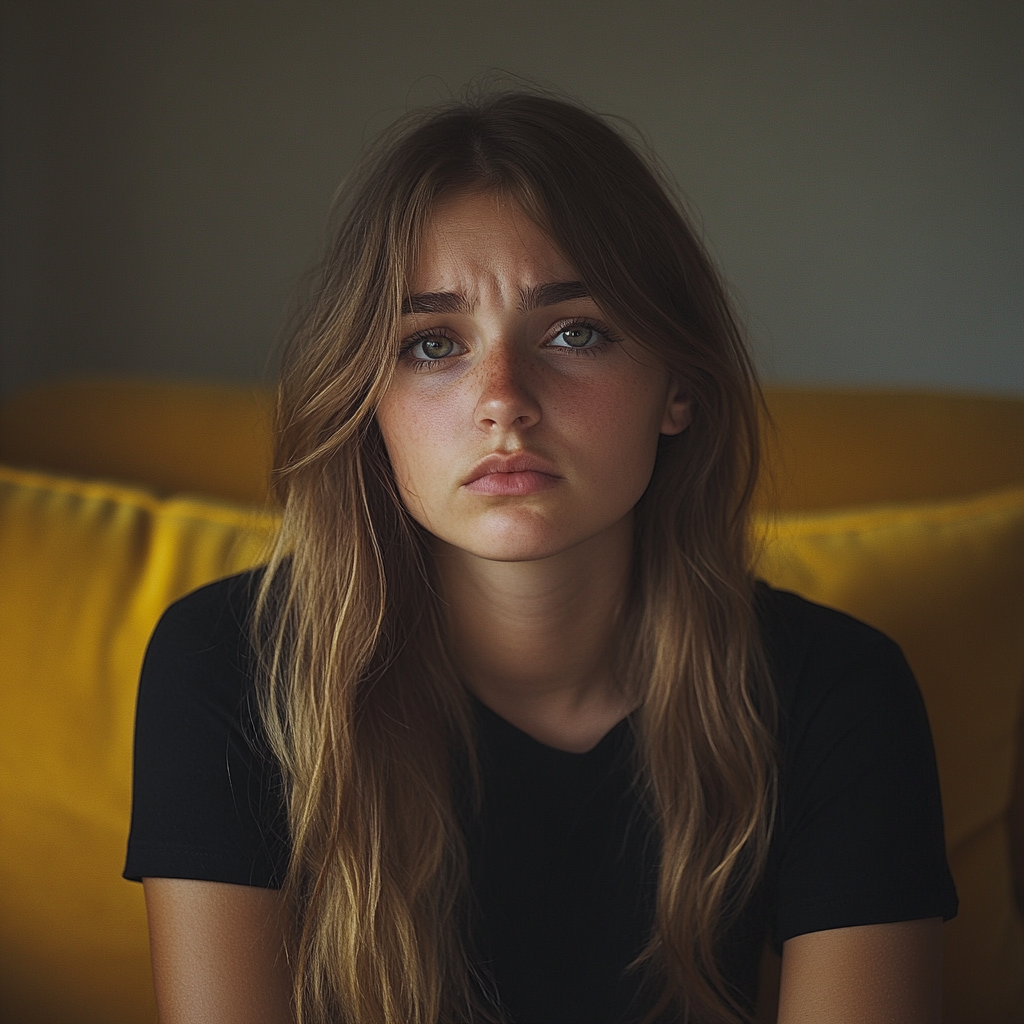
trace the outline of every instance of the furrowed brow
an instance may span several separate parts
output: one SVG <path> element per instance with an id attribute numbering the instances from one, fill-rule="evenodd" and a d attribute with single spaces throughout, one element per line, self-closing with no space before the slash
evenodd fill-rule
<path id="1" fill-rule="evenodd" d="M 402 315 L 422 313 L 433 314 L 455 313 L 464 314 L 471 312 L 471 307 L 465 296 L 457 293 L 447 292 L 437 292 L 433 293 L 423 293 L 406 297 L 401 308 Z"/>
<path id="2" fill-rule="evenodd" d="M 521 291 L 521 308 L 526 312 L 542 307 L 553 305 L 573 299 L 590 297 L 589 289 L 581 282 L 577 281 L 551 283 L 535 286 Z"/>

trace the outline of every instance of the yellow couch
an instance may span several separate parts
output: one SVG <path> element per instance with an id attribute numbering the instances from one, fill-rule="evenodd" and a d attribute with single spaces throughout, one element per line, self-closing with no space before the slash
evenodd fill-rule
<path id="1" fill-rule="evenodd" d="M 270 402 L 265 393 L 208 386 L 79 382 L 31 391 L 0 408 L 0 730 L 0 1019 L 7 1021 L 124 1024 L 154 1020 L 142 888 L 120 880 L 130 798 L 130 755 L 135 684 L 145 642 L 161 610 L 181 593 L 259 561 L 277 521 L 265 501 Z M 945 1021 L 1007 1024 L 1024 1020 L 1024 926 L 1013 908 L 1005 827 L 1015 715 L 1024 674 L 1024 401 L 916 394 L 773 390 L 768 399 L 779 430 L 768 449 L 770 473 L 759 497 L 760 571 L 771 581 L 852 613 L 882 628 L 900 641 L 921 683 L 936 736 L 950 859 L 961 897 L 961 915 L 946 927 Z"/>

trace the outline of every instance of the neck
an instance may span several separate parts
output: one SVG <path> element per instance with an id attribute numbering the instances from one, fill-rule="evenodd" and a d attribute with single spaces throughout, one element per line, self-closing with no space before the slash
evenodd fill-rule
<path id="1" fill-rule="evenodd" d="M 468 687 L 485 705 L 539 741 L 565 750 L 586 751 L 633 708 L 611 671 L 619 613 L 628 585 L 632 546 L 632 519 L 631 515 L 590 540 L 552 557 L 522 563 L 487 560 L 438 542 L 436 559 L 448 615 L 448 627 L 453 656 Z"/>

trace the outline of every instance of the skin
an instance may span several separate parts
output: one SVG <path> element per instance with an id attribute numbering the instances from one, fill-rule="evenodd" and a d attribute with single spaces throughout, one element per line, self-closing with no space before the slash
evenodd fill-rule
<path id="1" fill-rule="evenodd" d="M 629 572 L 633 510 L 653 472 L 659 433 L 677 434 L 690 423 L 689 398 L 635 341 L 619 337 L 592 298 L 580 297 L 524 310 L 523 297 L 541 285 L 577 281 L 577 274 L 542 232 L 516 210 L 489 196 L 472 196 L 441 206 L 426 234 L 409 294 L 457 296 L 460 312 L 410 312 L 402 326 L 409 339 L 436 338 L 435 347 L 450 347 L 450 355 L 430 361 L 423 341 L 404 353 L 377 416 L 405 506 L 434 537 L 453 647 L 467 685 L 498 714 L 547 744 L 576 752 L 589 749 L 632 709 L 607 672 L 607 644 Z M 463 482 L 480 460 L 494 453 L 530 452 L 542 458 L 556 478 L 548 487 L 520 496 L 476 494 Z M 569 347 L 563 328 L 584 322 L 600 329 L 581 350 Z"/>
<path id="2" fill-rule="evenodd" d="M 469 195 L 440 206 L 429 225 L 409 289 L 412 299 L 403 324 L 406 343 L 377 417 L 403 499 L 413 516 L 433 535 L 454 653 L 465 682 L 485 705 L 550 747 L 579 752 L 590 749 L 633 708 L 608 673 L 608 648 L 630 568 L 633 509 L 651 477 L 659 435 L 684 431 L 692 417 L 687 393 L 637 342 L 616 332 L 592 297 L 564 291 L 531 303 L 542 286 L 576 281 L 578 276 L 544 233 L 515 208 L 489 195 Z M 169 879 L 146 879 L 145 884 L 160 1019 L 166 1024 L 218 1020 L 226 1024 L 289 1021 L 289 983 L 283 952 L 284 916 L 277 894 L 243 886 Z M 934 1024 L 940 1020 L 941 921 L 934 919 L 824 931 L 796 937 L 783 945 L 777 1019 L 782 1024 Z M 488 493 L 476 476 L 482 461 L 495 454 L 535 456 L 544 472 L 511 474 L 496 483 L 508 493 Z"/>
<path id="3" fill-rule="evenodd" d="M 148 877 L 144 882 L 156 1002 L 160 1024 L 289 1024 L 294 1020 L 291 1005 L 291 978 L 284 953 L 285 911 L 278 891 L 216 882 Z"/>

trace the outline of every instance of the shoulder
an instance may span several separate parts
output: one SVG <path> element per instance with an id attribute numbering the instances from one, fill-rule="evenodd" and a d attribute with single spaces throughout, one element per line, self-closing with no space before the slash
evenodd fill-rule
<path id="1" fill-rule="evenodd" d="M 788 828 L 813 819 L 824 820 L 827 804 L 869 833 L 887 817 L 897 832 L 921 812 L 930 816 L 927 828 L 942 846 L 941 808 L 934 751 L 927 713 L 917 682 L 898 645 L 878 630 L 843 613 L 809 602 L 793 594 L 764 588 L 759 595 L 766 642 L 777 698 L 777 732 L 783 820 Z M 912 813 L 906 805 L 916 803 Z"/>
<path id="2" fill-rule="evenodd" d="M 156 626 L 149 647 L 164 651 L 184 650 L 195 653 L 226 644 L 236 644 L 248 637 L 258 591 L 265 570 L 260 568 L 218 580 L 193 591 L 171 604 L 163 613 Z"/>
<path id="3" fill-rule="evenodd" d="M 142 668 L 136 712 L 132 823 L 125 877 L 172 877 L 275 887 L 279 885 L 287 848 L 287 829 L 280 771 L 264 736 L 257 692 L 257 663 L 251 640 L 252 616 L 262 575 L 259 570 L 220 580 L 183 597 L 166 610 L 153 633 Z"/>
<path id="4" fill-rule="evenodd" d="M 141 719 L 163 720 L 168 715 L 192 717 L 198 707 L 208 713 L 237 715 L 255 689 L 255 656 L 251 640 L 253 612 L 263 571 L 258 569 L 219 580 L 195 590 L 169 606 L 160 618 L 149 642 L 142 667 L 138 699 L 138 712 Z"/>
<path id="5" fill-rule="evenodd" d="M 826 660 L 841 664 L 848 659 L 868 657 L 879 661 L 902 662 L 902 655 L 896 643 L 877 629 L 840 611 L 810 601 L 794 593 L 776 589 L 759 582 L 757 586 L 756 600 L 758 615 L 769 655 L 779 668 L 792 669 L 814 666 Z"/>
<path id="6" fill-rule="evenodd" d="M 801 728 L 813 720 L 831 719 L 839 730 L 850 724 L 850 715 L 912 720 L 928 730 L 924 707 L 915 679 L 898 645 L 882 632 L 842 612 L 813 603 L 797 595 L 759 584 L 757 595 L 758 613 L 777 696 L 782 734 L 792 742 L 798 740 Z"/>
<path id="7" fill-rule="evenodd" d="M 778 700 L 779 805 L 769 873 L 775 878 L 774 932 L 777 942 L 808 932 L 956 914 L 956 896 L 945 859 L 938 777 L 926 711 L 915 679 L 897 644 L 879 631 L 847 615 L 781 591 L 759 585 L 758 608 Z"/>

